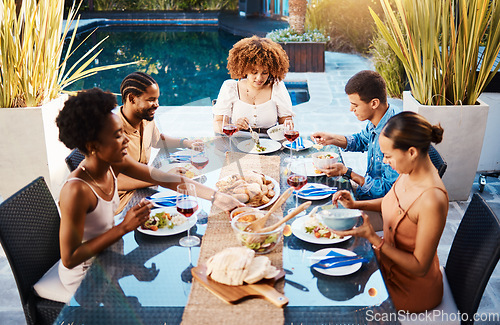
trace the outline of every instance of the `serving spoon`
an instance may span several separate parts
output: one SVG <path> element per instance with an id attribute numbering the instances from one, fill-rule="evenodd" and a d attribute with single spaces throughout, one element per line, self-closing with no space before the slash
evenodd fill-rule
<path id="1" fill-rule="evenodd" d="M 267 220 L 272 213 L 273 213 L 289 198 L 293 191 L 293 187 L 290 187 L 281 195 L 267 212 L 263 217 L 256 220 L 246 226 L 245 231 L 250 232 L 259 232 L 259 230 L 263 228 L 266 223 Z"/>
<path id="2" fill-rule="evenodd" d="M 274 224 L 270 226 L 261 229 L 257 232 L 262 233 L 269 232 L 274 230 L 284 223 L 291 219 L 297 215 L 301 212 L 307 209 L 312 203 L 311 201 L 307 201 L 294 210 L 285 217 L 280 220 Z"/>

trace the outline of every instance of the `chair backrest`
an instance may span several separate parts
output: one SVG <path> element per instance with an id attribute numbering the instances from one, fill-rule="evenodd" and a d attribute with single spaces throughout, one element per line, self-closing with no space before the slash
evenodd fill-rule
<path id="1" fill-rule="evenodd" d="M 76 148 L 72 150 L 72 151 L 65 159 L 67 165 L 70 171 L 72 171 L 76 169 L 80 163 L 85 157 L 77 148 Z"/>
<path id="2" fill-rule="evenodd" d="M 439 176 L 442 178 L 447 168 L 447 164 L 436 149 L 431 145 L 430 145 L 428 154 L 433 164 L 436 168 L 438 171 Z"/>
<path id="3" fill-rule="evenodd" d="M 32 286 L 60 259 L 59 242 L 59 231 L 60 219 L 57 207 L 43 177 L 39 177 L 4 201 L 0 206 L 0 241 L 7 257 L 16 281 L 24 311 L 28 320 L 28 314 L 34 310 L 29 305 L 33 293 Z"/>
<path id="4" fill-rule="evenodd" d="M 500 257 L 500 222 L 498 218 L 481 196 L 475 193 L 472 198 L 459 226 L 452 244 L 445 268 L 447 278 L 456 304 L 459 310 L 463 314 L 468 314 L 471 321 L 478 308 L 486 286 L 493 271 Z M 467 323 L 471 324 L 474 322 L 462 322 L 462 324 Z"/>

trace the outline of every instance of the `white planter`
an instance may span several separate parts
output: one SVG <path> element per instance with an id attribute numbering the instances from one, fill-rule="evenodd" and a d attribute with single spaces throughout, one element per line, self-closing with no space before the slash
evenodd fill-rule
<path id="1" fill-rule="evenodd" d="M 498 142 L 500 138 L 500 93 L 484 93 L 479 97 L 490 106 L 484 140 L 478 167 L 478 171 L 485 172 L 495 172 L 500 171 L 500 146 Z"/>
<path id="2" fill-rule="evenodd" d="M 55 123 L 55 119 L 58 113 L 63 106 L 67 96 L 64 95 L 40 107 L 28 108 L 0 108 L 0 150 L 1 154 L 0 165 L 0 195 L 5 199 L 39 176 L 43 176 L 49 186 L 54 197 L 58 198 L 60 189 L 68 172 L 64 159 L 71 152 L 58 139 L 58 129 Z"/>
<path id="3" fill-rule="evenodd" d="M 409 91 L 405 91 L 403 97 L 403 110 L 410 111 L 414 111 L 422 115 L 432 124 L 440 123 L 444 130 L 443 141 L 435 147 L 448 164 L 443 180 L 448 192 L 450 200 L 454 201 L 459 200 L 467 200 L 469 196 L 477 169 L 482 147 L 487 122 L 489 107 L 487 104 L 480 100 L 478 105 L 435 106 L 423 105 L 416 101 Z"/>

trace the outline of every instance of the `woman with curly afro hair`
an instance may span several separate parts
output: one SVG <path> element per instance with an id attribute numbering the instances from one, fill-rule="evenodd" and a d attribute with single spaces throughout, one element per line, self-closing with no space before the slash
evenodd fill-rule
<path id="1" fill-rule="evenodd" d="M 281 46 L 269 39 L 254 36 L 238 41 L 229 52 L 227 67 L 232 79 L 224 81 L 213 109 L 214 117 L 214 132 L 222 133 L 223 124 L 227 124 L 229 120 L 240 130 L 248 130 L 249 126 L 254 130 L 260 133 L 266 133 L 267 129 L 277 124 L 282 124 L 288 119 L 292 120 L 292 103 L 288 92 L 283 82 L 289 66 L 288 56 Z"/>
<path id="2" fill-rule="evenodd" d="M 61 260 L 45 274 L 35 286 L 37 293 L 44 298 L 67 303 L 77 289 L 91 264 L 94 256 L 118 240 L 124 235 L 140 226 L 149 219 L 152 203 L 144 200 L 127 211 L 122 222 L 114 225 L 114 215 L 119 203 L 117 187 L 117 175 L 122 173 L 130 177 L 174 190 L 182 183 L 195 184 L 198 197 L 210 200 L 223 210 L 228 211 L 242 204 L 232 197 L 176 174 L 167 174 L 159 170 L 138 162 L 127 155 L 128 139 L 123 130 L 123 123 L 119 116 L 111 112 L 117 105 L 114 94 L 95 88 L 80 92 L 66 101 L 56 120 L 59 131 L 59 138 L 70 149 L 78 148 L 86 156 L 77 169 L 71 172 L 60 193 L 59 203 L 61 218 L 59 239 Z M 53 279 L 58 277 L 65 290 L 54 290 Z"/>

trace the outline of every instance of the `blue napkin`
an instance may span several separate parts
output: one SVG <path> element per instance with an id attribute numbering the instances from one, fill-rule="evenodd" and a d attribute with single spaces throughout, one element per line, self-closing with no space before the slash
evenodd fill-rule
<path id="1" fill-rule="evenodd" d="M 303 139 L 300 137 L 299 137 L 295 140 L 297 141 L 292 142 L 291 145 L 289 144 L 288 146 L 291 146 L 292 149 L 301 149 L 305 148 L 303 144 Z"/>
<path id="2" fill-rule="evenodd" d="M 146 197 L 146 199 L 152 202 L 157 205 L 166 207 L 175 206 L 176 204 L 176 196 L 168 196 L 166 197 L 162 197 L 156 198 Z"/>
<path id="3" fill-rule="evenodd" d="M 339 267 L 347 266 L 359 263 L 363 263 L 368 262 L 368 260 L 357 255 L 353 256 L 347 256 L 336 252 L 332 250 L 325 256 L 331 256 L 311 265 L 314 268 L 327 269 Z"/>
<path id="4" fill-rule="evenodd" d="M 298 194 L 302 196 L 321 196 L 334 193 L 338 190 L 334 187 L 328 188 L 329 189 L 325 188 L 310 187 L 306 189 L 304 189 L 299 191 Z"/>

